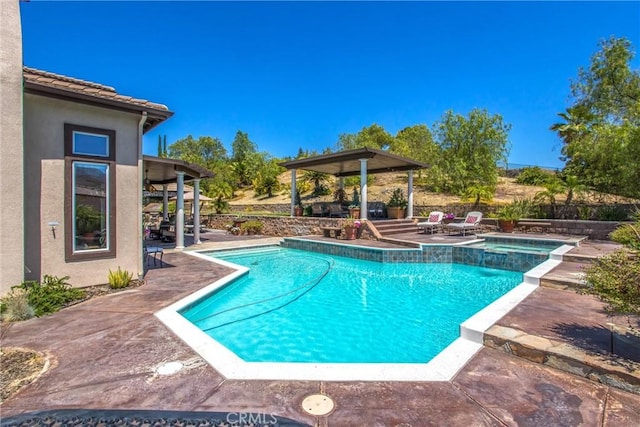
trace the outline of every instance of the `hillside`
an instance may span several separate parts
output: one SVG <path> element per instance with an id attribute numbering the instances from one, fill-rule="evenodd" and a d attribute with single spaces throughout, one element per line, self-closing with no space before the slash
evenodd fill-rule
<path id="1" fill-rule="evenodd" d="M 394 188 L 400 187 L 406 192 L 407 187 L 406 174 L 389 173 L 374 175 L 373 181 L 368 190 L 368 200 L 387 202 Z M 517 198 L 533 198 L 536 193 L 545 189 L 540 186 L 529 186 L 516 184 L 514 178 L 500 177 L 496 192 L 492 204 L 505 204 Z M 261 196 L 256 197 L 252 189 L 238 190 L 231 204 L 236 205 L 265 204 L 282 204 L 290 203 L 290 194 L 288 189 L 291 179 L 290 171 L 280 175 L 280 181 L 288 188 L 272 198 Z M 419 205 L 442 206 L 462 202 L 458 196 L 429 192 L 419 185 L 414 185 L 414 204 Z M 639 201 L 595 192 L 587 197 L 588 202 L 592 204 L 611 203 L 638 203 Z M 313 197 L 308 193 L 301 193 L 302 204 L 324 201 L 329 202 L 333 200 L 332 196 Z M 353 190 L 353 185 L 345 188 L 349 199 Z M 556 198 L 558 203 L 562 203 L 566 197 L 561 195 Z M 337 179 L 331 185 L 332 190 L 337 188 Z"/>

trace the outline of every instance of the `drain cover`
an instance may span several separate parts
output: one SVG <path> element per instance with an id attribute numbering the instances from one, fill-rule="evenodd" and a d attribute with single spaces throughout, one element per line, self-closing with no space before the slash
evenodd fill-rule
<path id="1" fill-rule="evenodd" d="M 319 394 L 313 394 L 315 395 L 310 395 L 305 398 L 302 403 L 302 407 L 304 411 L 312 415 L 320 416 L 325 415 L 331 412 L 334 408 L 334 404 L 333 400 L 329 397 L 325 395 Z"/>
<path id="2" fill-rule="evenodd" d="M 183 368 L 183 364 L 180 362 L 170 362 L 163 364 L 156 368 L 156 372 L 160 375 L 172 375 L 178 372 Z"/>

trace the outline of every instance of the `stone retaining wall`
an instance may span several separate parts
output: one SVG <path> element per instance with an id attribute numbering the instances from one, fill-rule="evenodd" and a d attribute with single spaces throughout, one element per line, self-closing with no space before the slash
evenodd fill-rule
<path id="1" fill-rule="evenodd" d="M 339 218 L 299 217 L 271 216 L 245 214 L 241 217 L 248 219 L 261 221 L 263 224 L 262 234 L 272 236 L 289 236 L 322 235 L 321 227 L 338 227 L 343 220 Z M 239 216 L 226 214 L 213 214 L 208 216 L 208 227 L 211 228 L 224 230 Z M 366 239 L 374 239 L 367 227 L 362 227 L 359 233 L 359 238 Z"/>
<path id="2" fill-rule="evenodd" d="M 259 220 L 264 224 L 262 234 L 273 236 L 287 236 L 322 235 L 321 227 L 335 227 L 339 225 L 341 220 L 339 218 L 299 217 L 254 215 L 244 213 L 243 218 Z M 544 222 L 551 223 L 551 227 L 545 227 L 543 232 L 556 234 L 586 236 L 591 240 L 609 240 L 609 234 L 621 223 L 609 221 L 561 220 L 538 220 Z M 237 215 L 226 214 L 208 215 L 208 228 L 223 229 L 235 219 Z M 486 219 L 482 222 L 489 230 L 497 228 L 496 219 Z M 365 227 L 361 232 L 361 238 L 374 239 L 369 230 Z M 530 233 L 533 238 L 538 234 L 534 227 L 534 232 Z"/>

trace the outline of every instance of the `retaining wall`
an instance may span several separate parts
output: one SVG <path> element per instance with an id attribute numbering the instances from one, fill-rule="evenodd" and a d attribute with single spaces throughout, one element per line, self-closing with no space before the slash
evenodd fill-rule
<path id="1" fill-rule="evenodd" d="M 287 236 L 322 235 L 321 227 L 335 227 L 339 225 L 340 218 L 296 217 L 253 215 L 249 213 L 243 213 L 244 218 L 259 220 L 264 224 L 262 234 L 273 236 Z M 546 233 L 569 235 L 586 236 L 591 240 L 609 240 L 609 233 L 616 229 L 621 222 L 607 221 L 565 220 L 539 220 L 553 224 L 545 229 Z M 224 230 L 238 216 L 229 214 L 207 215 L 209 228 L 220 229 Z M 497 227 L 496 219 L 485 219 L 482 223 L 486 231 L 494 231 Z M 371 239 L 374 238 L 366 227 L 361 230 L 360 238 Z M 532 232 L 531 236 L 535 236 L 539 233 Z"/>

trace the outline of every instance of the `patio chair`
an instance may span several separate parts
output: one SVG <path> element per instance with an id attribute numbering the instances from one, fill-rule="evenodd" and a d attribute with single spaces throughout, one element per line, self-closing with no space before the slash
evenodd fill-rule
<path id="1" fill-rule="evenodd" d="M 144 256 L 147 265 L 149 265 L 150 257 L 154 257 L 153 258 L 154 267 L 157 263 L 158 253 L 160 257 L 160 267 L 163 268 L 163 248 L 158 246 L 148 246 L 145 244 L 143 245 L 144 251 Z"/>
<path id="2" fill-rule="evenodd" d="M 454 223 L 446 224 L 445 227 L 449 232 L 450 235 L 452 230 L 455 230 L 462 233 L 464 237 L 467 231 L 472 231 L 475 233 L 479 228 L 480 230 L 480 225 L 483 215 L 481 212 L 473 211 L 468 213 L 464 221 L 460 223 Z"/>
<path id="3" fill-rule="evenodd" d="M 316 203 L 312 204 L 312 216 L 317 217 L 315 216 L 323 217 L 326 213 L 326 211 L 324 205 L 320 203 Z"/>
<path id="4" fill-rule="evenodd" d="M 384 215 L 384 203 L 382 202 L 368 202 L 368 216 L 372 218 L 382 218 Z"/>
<path id="5" fill-rule="evenodd" d="M 342 206 L 338 203 L 331 203 L 329 206 L 329 217 L 346 217 L 346 215 L 342 208 Z"/>
<path id="6" fill-rule="evenodd" d="M 416 225 L 418 229 L 418 234 L 422 228 L 425 235 L 428 228 L 433 235 L 435 229 L 436 230 L 441 229 L 444 213 L 440 211 L 431 211 L 427 220 L 428 221 L 418 222 Z"/>

